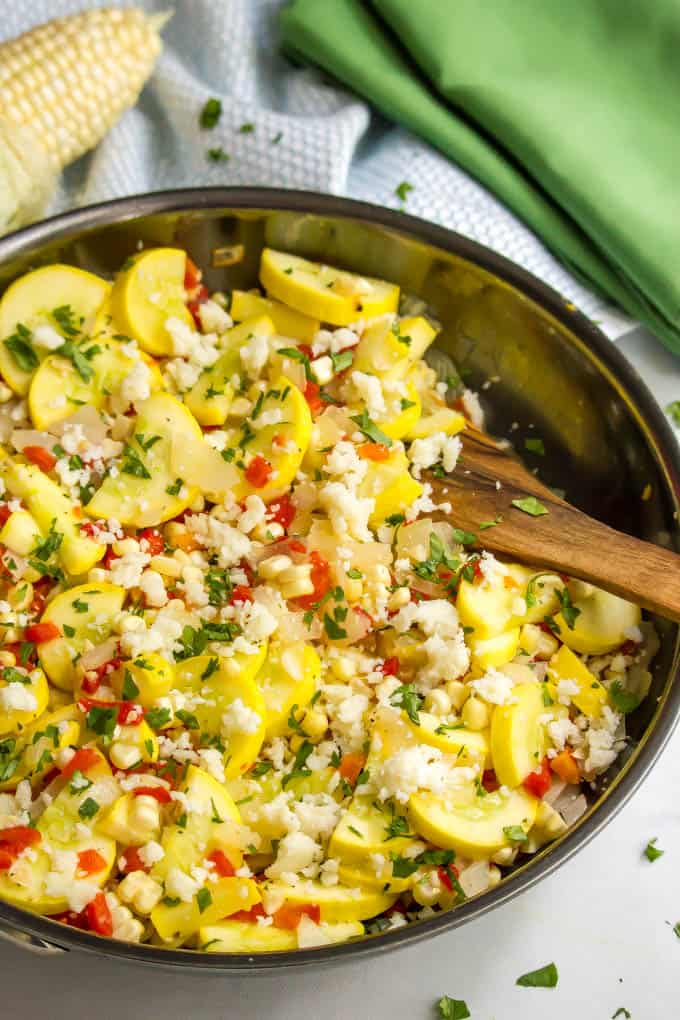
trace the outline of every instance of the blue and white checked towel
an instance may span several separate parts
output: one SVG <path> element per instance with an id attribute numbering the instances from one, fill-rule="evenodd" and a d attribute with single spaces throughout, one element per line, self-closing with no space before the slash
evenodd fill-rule
<path id="1" fill-rule="evenodd" d="M 134 193 L 192 185 L 262 185 L 308 189 L 348 195 L 392 207 L 405 207 L 408 212 L 452 228 L 500 252 L 548 282 L 615 336 L 631 328 L 630 322 L 581 285 L 555 260 L 533 233 L 462 170 L 408 132 L 387 123 L 358 98 L 314 71 L 294 67 L 278 52 L 277 13 L 285 0 L 173 0 L 136 0 L 150 13 L 174 6 L 174 15 L 163 31 L 165 50 L 137 107 L 126 114 L 95 151 L 67 170 L 51 211 Z M 88 0 L 0 0 L 0 39 L 12 37 L 41 22 L 83 9 Z M 197 117 L 207 97 L 220 97 L 224 111 L 216 129 L 202 132 Z M 230 161 L 215 163 L 207 160 L 206 149 L 221 145 Z M 403 205 L 394 190 L 404 178 L 414 186 Z M 242 124 L 254 124 L 254 131 L 239 132 Z"/>

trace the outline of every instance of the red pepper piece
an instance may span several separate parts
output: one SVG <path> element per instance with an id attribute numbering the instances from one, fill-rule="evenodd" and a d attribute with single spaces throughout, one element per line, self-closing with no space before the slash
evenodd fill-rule
<path id="1" fill-rule="evenodd" d="M 220 877 L 233 877 L 235 874 L 235 869 L 228 857 L 221 850 L 216 849 L 207 856 L 207 860 L 211 862 L 215 865 L 215 870 Z"/>
<path id="2" fill-rule="evenodd" d="M 246 480 L 255 488 L 262 488 L 267 484 L 272 472 L 272 466 L 261 454 L 257 454 L 250 462 L 246 468 L 245 473 Z"/>
<path id="3" fill-rule="evenodd" d="M 25 630 L 25 640 L 36 644 L 40 644 L 52 640 L 61 636 L 61 632 L 56 624 L 50 621 L 28 625 Z"/>
<path id="4" fill-rule="evenodd" d="M 523 782 L 524 788 L 530 793 L 539 799 L 542 798 L 549 789 L 551 785 L 551 775 L 550 762 L 547 756 L 544 758 L 538 771 L 530 773 Z"/>
<path id="5" fill-rule="evenodd" d="M 31 445 L 23 448 L 23 453 L 26 458 L 43 472 L 48 473 L 54 468 L 57 459 L 52 453 L 41 446 L 35 446 Z"/>
<path id="6" fill-rule="evenodd" d="M 85 907 L 85 915 L 87 919 L 89 930 L 103 936 L 111 937 L 113 933 L 113 924 L 111 912 L 105 898 L 104 893 L 100 891 L 95 896 Z"/>

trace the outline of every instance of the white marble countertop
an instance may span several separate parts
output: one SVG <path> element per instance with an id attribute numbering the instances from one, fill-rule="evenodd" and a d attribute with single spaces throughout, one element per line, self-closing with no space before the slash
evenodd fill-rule
<path id="1" fill-rule="evenodd" d="M 680 917 L 680 817 L 677 794 L 680 785 L 680 730 L 643 786 L 607 829 L 558 872 L 512 902 L 457 931 L 384 957 L 325 970 L 244 979 L 178 975 L 72 953 L 45 959 L 0 942 L 0 990 L 3 1016 L 68 1020 L 95 1017 L 99 1020 L 177 1020 L 211 1018 L 298 1020 L 435 1020 L 434 1002 L 443 995 L 466 1000 L 473 1020 L 608 1020 L 623 1006 L 634 1020 L 669 1020 L 678 1013 L 677 975 L 680 967 L 680 940 L 671 930 Z M 617 342 L 642 374 L 662 406 L 680 397 L 680 363 L 640 328 Z M 559 984 L 555 990 L 516 988 L 518 975 L 552 961 L 558 966 Z M 665 855 L 652 864 L 642 856 L 647 840 L 656 837 Z"/>

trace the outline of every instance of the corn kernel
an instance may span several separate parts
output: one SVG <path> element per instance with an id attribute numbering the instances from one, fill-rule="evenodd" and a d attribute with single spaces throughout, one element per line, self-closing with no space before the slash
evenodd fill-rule
<path id="1" fill-rule="evenodd" d="M 291 558 L 286 555 L 275 555 L 260 561 L 258 568 L 258 573 L 260 577 L 267 580 L 275 578 L 293 566 L 293 562 Z"/>
<path id="2" fill-rule="evenodd" d="M 490 714 L 487 705 L 482 701 L 474 696 L 470 696 L 462 707 L 462 719 L 466 726 L 471 730 L 480 731 L 486 728 L 489 724 Z"/>
<path id="3" fill-rule="evenodd" d="M 438 716 L 447 716 L 451 711 L 452 707 L 451 700 L 447 692 L 442 689 L 437 689 L 429 691 L 425 697 L 424 706 L 427 711 Z"/>
<path id="4" fill-rule="evenodd" d="M 457 711 L 461 709 L 468 698 L 470 693 L 469 687 L 460 680 L 452 680 L 447 682 L 445 688 L 453 709 Z"/>
<path id="5" fill-rule="evenodd" d="M 314 707 L 308 709 L 301 723 L 301 727 L 303 731 L 312 743 L 318 743 L 323 737 L 328 729 L 329 721 L 327 715 L 322 711 Z"/>
<path id="6" fill-rule="evenodd" d="M 163 555 L 155 555 L 150 561 L 149 565 L 151 568 L 164 576 L 176 579 L 180 577 L 181 573 L 181 566 L 178 561 L 174 557 Z"/>

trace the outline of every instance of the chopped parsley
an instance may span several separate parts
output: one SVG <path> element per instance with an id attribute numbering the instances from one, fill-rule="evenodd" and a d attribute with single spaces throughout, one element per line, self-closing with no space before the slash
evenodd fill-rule
<path id="1" fill-rule="evenodd" d="M 440 1020 L 466 1020 L 471 1016 L 465 1000 L 454 999 L 448 996 L 443 996 L 437 1003 L 438 1013 Z"/>
<path id="2" fill-rule="evenodd" d="M 535 517 L 546 515 L 550 512 L 534 495 L 521 498 L 512 500 L 512 506 L 529 515 Z"/>
<path id="3" fill-rule="evenodd" d="M 345 350 L 337 353 L 331 353 L 330 357 L 332 361 L 334 372 L 339 373 L 343 371 L 351 365 L 353 360 L 353 352 L 350 350 Z"/>
<path id="4" fill-rule="evenodd" d="M 545 448 L 543 440 L 537 437 L 531 437 L 526 439 L 524 445 L 526 450 L 539 456 L 545 456 Z"/>
<path id="5" fill-rule="evenodd" d="M 257 778 L 273 770 L 273 762 L 265 760 L 259 760 L 250 771 L 250 775 Z"/>
<path id="6" fill-rule="evenodd" d="M 408 822 L 403 816 L 395 815 L 385 828 L 386 835 L 384 842 L 397 838 L 404 837 L 409 837 L 413 835 L 409 830 Z"/>
<path id="7" fill-rule="evenodd" d="M 340 640 L 347 637 L 347 631 L 334 619 L 327 613 L 325 613 L 323 619 L 323 623 L 325 631 L 330 640 Z M 334 615 L 338 615 L 338 609 L 336 608 Z M 344 612 L 346 616 L 346 610 L 340 610 L 340 612 Z"/>
<path id="8" fill-rule="evenodd" d="M 97 814 L 100 806 L 97 801 L 90 797 L 88 797 L 79 805 L 78 812 L 79 816 L 83 819 L 91 819 Z"/>
<path id="9" fill-rule="evenodd" d="M 197 892 L 196 900 L 199 911 L 202 914 L 213 901 L 211 892 L 205 886 Z"/>
<path id="10" fill-rule="evenodd" d="M 360 415 L 350 416 L 352 420 L 366 437 L 373 442 L 381 444 L 388 447 L 392 446 L 392 439 L 379 429 L 372 421 L 366 408 Z"/>
<path id="11" fill-rule="evenodd" d="M 390 702 L 393 706 L 402 708 L 406 713 L 409 719 L 416 725 L 420 726 L 420 721 L 418 712 L 422 705 L 424 698 L 416 689 L 415 684 L 410 683 L 401 685 L 395 689 L 390 698 Z"/>
<path id="12" fill-rule="evenodd" d="M 159 729 L 166 725 L 170 721 L 171 715 L 170 709 L 165 707 L 153 707 L 146 710 L 145 717 L 146 722 L 154 729 Z"/>
<path id="13" fill-rule="evenodd" d="M 35 371 L 39 364 L 39 359 L 31 343 L 32 333 L 24 324 L 18 323 L 15 328 L 15 333 L 8 338 L 4 340 L 4 345 L 10 352 L 14 361 L 18 368 L 27 373 Z"/>
<path id="14" fill-rule="evenodd" d="M 554 963 L 550 963 L 542 967 L 527 973 L 519 977 L 516 981 L 516 985 L 524 987 L 534 987 L 553 988 L 557 986 L 558 980 L 558 972 Z"/>
<path id="15" fill-rule="evenodd" d="M 405 202 L 410 191 L 412 191 L 414 187 L 413 185 L 406 181 L 402 181 L 395 189 L 395 195 L 403 202 Z"/>
<path id="16" fill-rule="evenodd" d="M 255 132 L 255 124 L 247 122 L 249 123 L 244 123 L 240 125 L 239 129 L 239 133 L 243 134 L 247 134 Z"/>
<path id="17" fill-rule="evenodd" d="M 126 668 L 124 675 L 124 682 L 122 688 L 122 699 L 126 701 L 133 701 L 139 694 L 139 688 L 134 679 L 130 671 Z"/>
<path id="18" fill-rule="evenodd" d="M 138 454 L 134 448 L 127 443 L 122 453 L 121 471 L 126 474 L 143 479 L 150 479 L 151 475 Z"/>
<path id="19" fill-rule="evenodd" d="M 214 128 L 220 119 L 222 112 L 222 105 L 220 100 L 216 98 L 209 98 L 204 105 L 200 113 L 199 122 L 202 129 L 210 129 Z"/>
<path id="20" fill-rule="evenodd" d="M 165 491 L 168 495 L 175 496 L 179 495 L 180 492 L 183 485 L 183 481 L 181 478 L 177 478 L 175 482 L 166 487 Z"/>
<path id="21" fill-rule="evenodd" d="M 641 700 L 638 695 L 624 689 L 620 681 L 616 679 L 609 688 L 609 696 L 615 708 L 624 715 L 631 713 L 639 706 Z"/>
<path id="22" fill-rule="evenodd" d="M 520 843 L 528 840 L 528 836 L 525 830 L 519 825 L 513 825 L 511 826 L 507 826 L 503 828 L 503 832 L 508 840 L 515 843 Z"/>
<path id="23" fill-rule="evenodd" d="M 117 723 L 118 711 L 116 707 L 107 708 L 102 706 L 94 706 L 89 709 L 86 719 L 87 727 L 106 741 L 111 740 Z"/>
<path id="24" fill-rule="evenodd" d="M 644 855 L 649 862 L 653 862 L 660 858 L 665 852 L 655 845 L 657 842 L 657 836 L 648 842 L 644 851 Z"/>
<path id="25" fill-rule="evenodd" d="M 676 400 L 666 406 L 665 411 L 672 419 L 676 426 L 680 427 L 680 400 Z M 8 345 L 8 341 L 4 342 Z"/>
<path id="26" fill-rule="evenodd" d="M 624 1007 L 619 1007 L 616 1011 L 612 1016 L 611 1020 L 617 1020 L 617 1018 L 622 1016 L 628 1020 L 632 1017 L 632 1015 L 629 1010 Z"/>
<path id="27" fill-rule="evenodd" d="M 560 604 L 561 609 L 561 613 L 569 629 L 573 631 L 577 617 L 581 614 L 581 610 L 574 606 L 571 600 L 568 590 L 565 588 L 556 591 L 556 595 Z"/>
<path id="28" fill-rule="evenodd" d="M 284 787 L 295 778 L 302 777 L 307 777 L 311 775 L 311 771 L 306 765 L 306 761 L 314 749 L 313 745 L 308 741 L 304 740 L 296 754 L 291 771 L 283 777 L 282 786 Z"/>
<path id="29" fill-rule="evenodd" d="M 209 160 L 217 163 L 230 161 L 230 155 L 226 153 L 222 146 L 219 146 L 207 149 L 206 154 Z"/>

